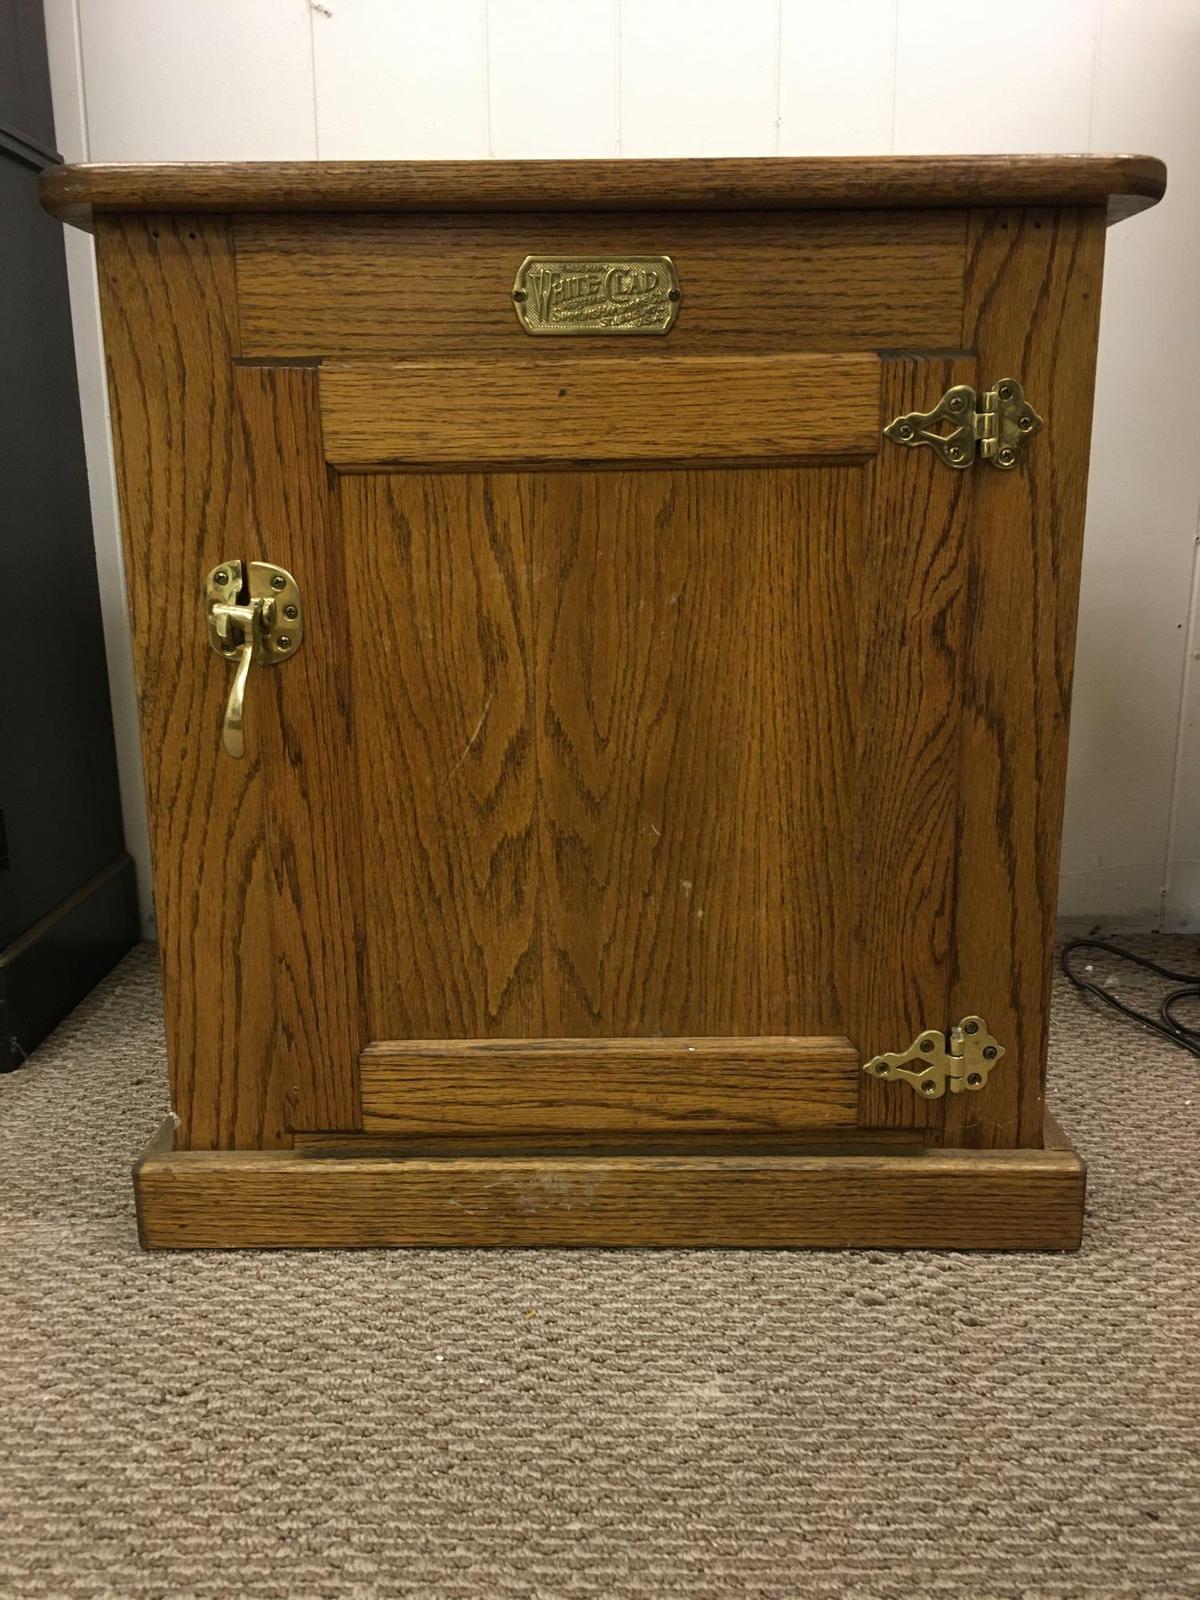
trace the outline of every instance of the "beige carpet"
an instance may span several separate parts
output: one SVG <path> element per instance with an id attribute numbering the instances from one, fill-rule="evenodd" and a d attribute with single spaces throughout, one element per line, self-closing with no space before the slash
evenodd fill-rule
<path id="1" fill-rule="evenodd" d="M 432 1597 L 436 1600 L 719 1597 L 1023 1600 L 1200 1596 L 1200 1262 L 1196 1166 L 1200 1062 L 1060 994 L 1053 1066 L 1055 1107 L 1091 1164 L 1091 1216 L 1078 1257 L 709 1252 L 447 1252 L 170 1256 L 138 1253 L 127 1166 L 166 1108 L 154 957 L 138 951 L 0 1091 L 0 1596 Z M 1158 947 L 1196 966 L 1198 951 L 1178 942 Z"/>

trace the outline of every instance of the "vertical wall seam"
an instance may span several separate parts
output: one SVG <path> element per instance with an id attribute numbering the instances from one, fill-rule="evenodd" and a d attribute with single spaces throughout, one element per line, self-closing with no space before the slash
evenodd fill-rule
<path id="1" fill-rule="evenodd" d="M 616 56 L 616 149 L 618 157 L 623 156 L 623 13 L 622 0 L 615 0 Z"/>
<path id="2" fill-rule="evenodd" d="M 1186 797 L 1182 794 L 1184 758 L 1189 729 L 1189 691 L 1195 665 L 1194 657 L 1200 640 L 1200 630 L 1197 625 L 1200 606 L 1200 503 L 1198 503 L 1194 527 L 1188 621 L 1185 631 L 1185 645 L 1179 678 L 1178 709 L 1171 773 L 1169 810 L 1163 856 L 1162 889 L 1160 900 L 1160 925 L 1166 923 L 1172 913 L 1172 890 L 1177 836 L 1180 830 L 1180 813 Z"/>
<path id="3" fill-rule="evenodd" d="M 900 0 L 894 0 L 892 27 L 892 59 L 889 147 L 888 154 L 895 154 L 898 86 L 900 19 Z"/>
<path id="4" fill-rule="evenodd" d="M 1093 43 L 1088 118 L 1088 128 L 1087 147 L 1090 152 L 1095 150 L 1095 125 L 1097 94 L 1104 22 L 1104 0 L 1095 0 Z"/>
<path id="5" fill-rule="evenodd" d="M 781 141 L 782 101 L 782 55 L 783 33 L 783 12 L 784 0 L 778 0 L 777 7 L 775 88 L 774 150 L 776 156 L 780 155 Z"/>
<path id="6" fill-rule="evenodd" d="M 90 132 L 87 105 L 87 94 L 85 64 L 83 42 L 82 0 L 73 0 L 73 10 L 79 104 L 79 114 L 82 148 L 81 160 L 90 162 Z M 58 144 L 58 130 L 55 129 L 56 148 L 61 148 Z"/>
<path id="7" fill-rule="evenodd" d="M 315 7 L 311 0 L 307 0 L 310 52 L 310 81 L 312 101 L 313 145 L 314 159 L 320 159 L 319 114 L 318 103 L 318 85 L 315 42 Z"/>
<path id="8" fill-rule="evenodd" d="M 490 37 L 490 7 L 489 0 L 481 0 L 484 61 L 484 91 L 486 122 L 487 155 L 490 159 L 494 154 L 492 124 Z"/>

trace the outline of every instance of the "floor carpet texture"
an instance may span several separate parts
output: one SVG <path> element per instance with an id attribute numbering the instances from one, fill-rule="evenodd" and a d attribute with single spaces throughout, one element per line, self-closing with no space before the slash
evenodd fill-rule
<path id="1" fill-rule="evenodd" d="M 146 948 L 135 952 L 0 1091 L 0 1597 L 40 1597 L 428 1597 L 432 1600 L 834 1600 L 1078 1600 L 1200 1596 L 1200 1263 L 1196 1171 L 1200 1062 L 1060 988 L 1056 998 L 1051 1104 L 1091 1167 L 1086 1242 L 1079 1255 L 746 1251 L 531 1251 L 143 1254 L 136 1244 L 128 1166 L 167 1110 L 157 964 Z M 1196 968 L 1196 946 L 1164 939 L 1141 947 Z"/>

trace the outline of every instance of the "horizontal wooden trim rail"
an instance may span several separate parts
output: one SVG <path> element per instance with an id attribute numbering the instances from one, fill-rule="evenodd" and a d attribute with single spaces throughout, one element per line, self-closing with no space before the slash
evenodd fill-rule
<path id="1" fill-rule="evenodd" d="M 83 164 L 50 169 L 41 180 L 42 203 L 53 215 L 86 227 L 97 211 L 449 211 L 633 209 L 772 209 L 1075 205 L 1107 205 L 1111 217 L 1128 215 L 1156 202 L 1165 190 L 1164 163 L 1142 155 L 1090 155 L 1006 155 L 500 161 L 321 161 L 146 164 Z"/>
<path id="2" fill-rule="evenodd" d="M 648 213 L 630 212 L 401 216 L 246 215 L 233 221 L 242 358 L 325 360 L 511 356 L 528 362 L 618 354 L 625 359 L 688 355 L 951 348 L 961 345 L 968 215 L 964 212 L 910 213 Z M 676 261 L 683 297 L 678 319 L 668 336 L 530 337 L 519 324 L 511 297 L 517 267 L 533 251 L 549 256 L 598 260 L 667 253 Z"/>
<path id="3" fill-rule="evenodd" d="M 1060 1249 L 1079 1246 L 1086 1174 L 1079 1158 L 1067 1150 L 941 1151 L 891 1156 L 609 1157 L 414 1159 L 307 1156 L 287 1151 L 174 1152 L 165 1133 L 134 1169 L 141 1242 L 148 1248 L 279 1248 L 417 1246 L 772 1246 Z"/>
<path id="4" fill-rule="evenodd" d="M 298 1152 L 335 1158 L 374 1156 L 433 1158 L 571 1156 L 662 1156 L 861 1155 L 910 1154 L 941 1141 L 926 1130 L 910 1128 L 878 1129 L 824 1126 L 786 1132 L 731 1130 L 643 1132 L 630 1130 L 530 1133 L 510 1130 L 483 1134 L 412 1134 L 357 1130 L 298 1131 L 293 1134 L 293 1148 Z"/>
<path id="5" fill-rule="evenodd" d="M 722 1131 L 774 1132 L 857 1125 L 859 1064 L 857 1052 L 846 1038 L 768 1038 L 445 1040 L 372 1043 L 360 1057 L 364 1132 L 458 1135 L 470 1134 L 635 1131 L 639 1132 Z"/>
<path id="6" fill-rule="evenodd" d="M 880 363 L 874 355 L 790 355 L 635 358 L 586 356 L 576 340 L 560 359 L 418 360 L 396 363 L 327 362 L 319 374 L 325 457 L 338 468 L 471 464 L 606 462 L 650 460 L 704 462 L 782 458 L 861 458 L 877 453 L 880 437 Z"/>

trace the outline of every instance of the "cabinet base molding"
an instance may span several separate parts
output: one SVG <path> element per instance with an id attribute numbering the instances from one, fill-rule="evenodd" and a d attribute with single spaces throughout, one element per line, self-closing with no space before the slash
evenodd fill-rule
<path id="1" fill-rule="evenodd" d="M 439 1157 L 293 1151 L 174 1151 L 169 1122 L 133 1169 L 142 1246 L 153 1249 L 553 1246 L 913 1248 L 934 1249 L 1075 1249 L 1081 1240 L 1085 1188 L 1085 1165 L 1049 1123 L 1046 1148 L 1013 1150 L 925 1150 L 901 1154 L 804 1154 L 448 1156 Z"/>

